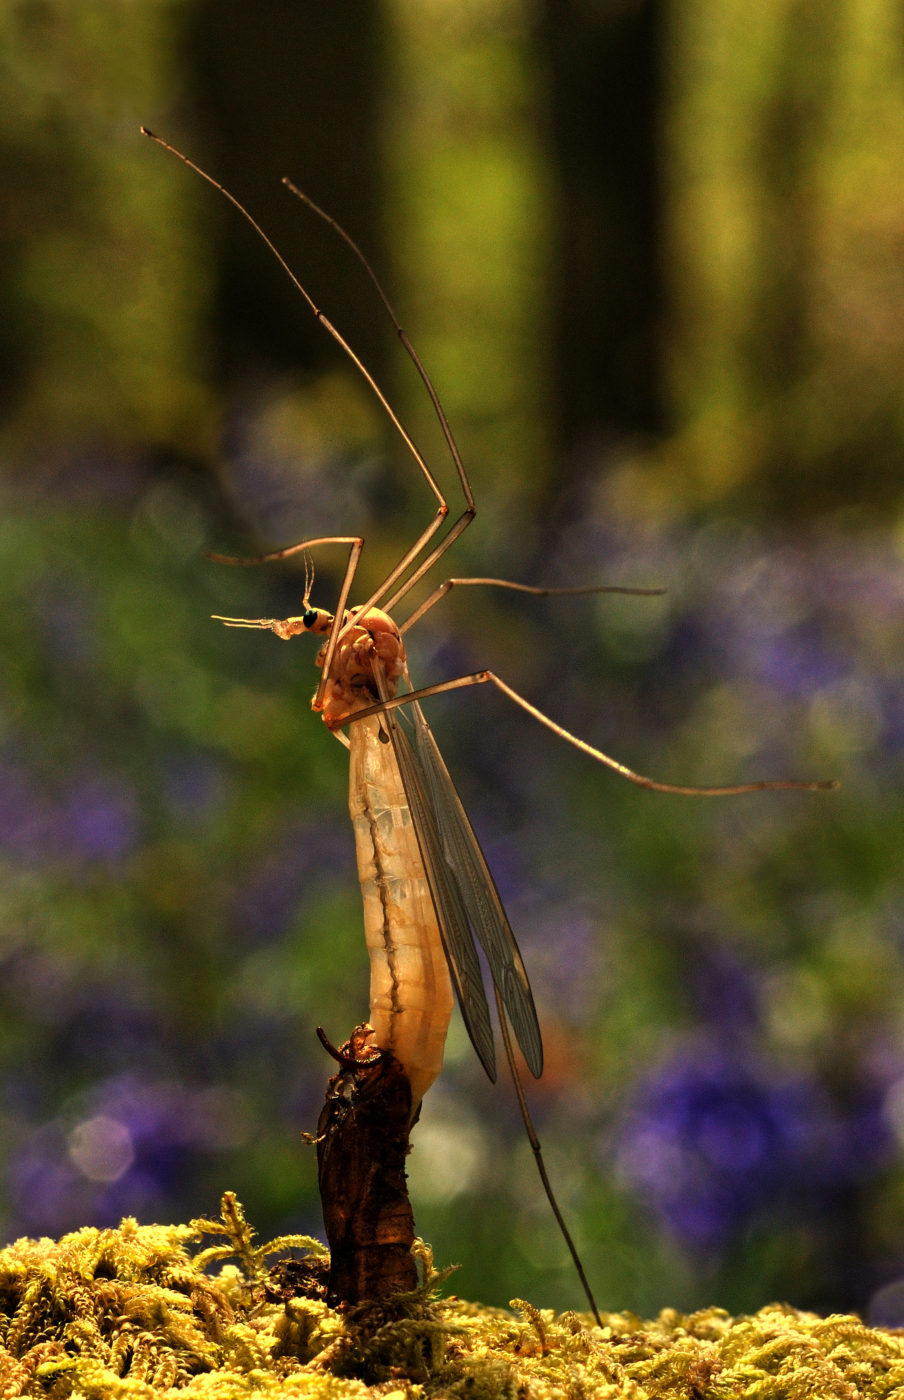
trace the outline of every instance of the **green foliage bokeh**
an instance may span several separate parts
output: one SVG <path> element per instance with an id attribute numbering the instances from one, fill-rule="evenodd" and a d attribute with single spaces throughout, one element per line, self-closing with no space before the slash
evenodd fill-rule
<path id="1" fill-rule="evenodd" d="M 755 1307 L 777 1294 L 803 1304 L 857 1307 L 897 1274 L 904 1249 L 900 927 L 902 300 L 898 153 L 904 120 L 898 11 L 892 6 L 672 4 L 640 38 L 656 59 L 644 158 L 651 210 L 642 230 L 613 147 L 640 151 L 637 126 L 603 124 L 599 96 L 631 34 L 632 7 L 523 5 L 510 0 L 271 7 L 249 33 L 236 5 L 10 4 L 0 17 L 4 75 L 0 479 L 0 810 L 4 1219 L 8 1231 L 53 1232 L 127 1213 L 187 1219 L 235 1188 L 265 1233 L 317 1226 L 313 1160 L 297 1134 L 313 1127 L 327 1072 L 312 1030 L 341 1038 L 365 1014 L 367 978 L 345 794 L 345 755 L 306 710 L 316 674 L 303 644 L 217 629 L 208 615 L 281 616 L 298 608 L 301 570 L 227 571 L 203 560 L 204 548 L 254 551 L 314 534 L 365 534 L 362 588 L 375 586 L 427 521 L 433 503 L 363 385 L 220 196 L 137 134 L 142 121 L 178 142 L 252 204 L 328 315 L 375 370 L 451 496 L 456 489 L 429 403 L 359 270 L 277 185 L 289 173 L 366 243 L 438 388 L 472 474 L 479 515 L 442 572 L 667 587 L 668 598 L 531 605 L 470 589 L 432 614 L 412 643 L 422 683 L 489 666 L 576 732 L 657 778 L 706 782 L 779 775 L 841 777 L 838 797 L 754 799 L 742 807 L 670 802 L 619 783 L 482 692 L 436 702 L 436 726 L 504 889 L 535 985 L 550 1064 L 533 1097 L 552 1170 L 598 1290 L 612 1307 Z M 417 1223 L 441 1260 L 464 1264 L 462 1290 L 493 1302 L 579 1303 L 504 1085 L 486 1086 L 459 1026 L 415 1136 L 412 1175 Z M 642 1110 L 673 1065 L 726 1063 L 730 1033 L 751 1082 L 777 1121 L 809 1084 L 812 1135 L 833 1123 L 850 1154 L 826 1186 L 812 1160 L 727 1204 L 718 1239 L 663 1216 Z M 581 115 L 592 160 L 583 166 L 563 136 L 566 87 Z M 605 319 L 621 287 L 631 305 L 652 287 L 646 324 Z M 585 313 L 624 381 L 646 385 L 635 399 L 583 341 Z M 125 1141 L 135 1160 L 117 1176 L 84 1150 Z M 330 605 L 342 559 L 318 555 L 315 601 Z"/>

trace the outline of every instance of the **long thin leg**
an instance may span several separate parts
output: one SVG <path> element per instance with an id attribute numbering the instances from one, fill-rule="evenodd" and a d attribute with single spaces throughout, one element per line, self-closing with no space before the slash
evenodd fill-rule
<path id="1" fill-rule="evenodd" d="M 446 535 L 420 562 L 414 571 L 396 592 L 383 605 L 386 611 L 391 613 L 397 603 L 432 567 L 468 526 L 476 513 L 476 507 L 468 476 L 450 425 L 435 388 L 418 354 L 400 323 L 393 307 L 370 263 L 358 245 L 345 229 L 290 180 L 284 176 L 283 184 L 316 215 L 331 227 L 356 256 L 376 290 L 392 322 L 399 340 L 414 366 L 426 389 L 456 469 L 465 502 L 465 510 Z M 423 470 L 423 464 L 419 454 L 415 454 Z"/>
<path id="2" fill-rule="evenodd" d="M 256 556 L 231 556 L 212 551 L 205 551 L 205 557 L 214 562 L 243 567 L 257 566 L 266 563 L 280 561 L 300 552 L 322 545 L 348 544 L 351 550 L 356 550 L 356 560 L 363 547 L 364 541 L 361 537 L 338 537 L 320 537 L 300 542 Z"/>
<path id="3" fill-rule="evenodd" d="M 663 596 L 667 590 L 659 588 L 638 588 L 610 585 L 591 585 L 571 587 L 552 587 L 536 586 L 493 578 L 474 577 L 470 578 L 450 578 L 438 585 L 434 590 L 399 627 L 400 633 L 405 633 L 456 586 L 486 586 L 497 587 L 528 594 L 532 596 L 556 597 L 611 593 L 632 596 Z"/>
<path id="4" fill-rule="evenodd" d="M 838 789 L 838 780 L 763 780 L 743 784 L 712 786 L 697 786 L 663 783 L 636 772 L 575 735 L 542 712 L 491 671 L 485 670 L 412 691 L 358 711 L 349 717 L 349 723 L 353 723 L 369 715 L 419 701 L 434 695 L 489 682 L 527 713 L 552 732 L 595 760 L 610 768 L 620 776 L 646 789 L 678 795 L 710 797 L 732 796 L 763 791 L 783 790 L 824 791 Z"/>
<path id="5" fill-rule="evenodd" d="M 416 565 L 414 572 L 393 597 L 391 604 L 405 593 L 448 548 L 470 523 L 476 512 L 473 496 L 457 447 L 435 390 L 421 362 L 400 325 L 378 281 L 357 246 L 338 224 L 287 182 L 292 190 L 318 214 L 336 229 L 364 264 L 388 310 L 400 339 L 427 388 L 454 460 L 466 502 L 465 510 L 442 540 L 418 563 L 419 558 L 448 517 L 449 506 L 429 467 L 374 378 L 342 335 L 319 308 L 297 276 L 253 216 L 227 188 L 171 144 L 142 125 L 141 132 L 196 173 L 232 204 L 269 249 L 307 304 L 315 318 L 340 347 L 371 389 L 415 461 L 437 502 L 437 510 L 431 521 L 363 606 L 365 611 L 379 602 L 399 581 L 412 565 Z M 286 557 L 304 546 L 298 544 L 268 557 Z"/>
<path id="6" fill-rule="evenodd" d="M 518 1069 L 505 1009 L 499 989 L 494 983 L 495 1000 L 506 1054 L 522 1118 L 546 1196 L 570 1254 L 597 1325 L 602 1328 L 603 1322 L 577 1250 L 559 1207 L 547 1174 L 540 1144 L 527 1103 Z"/>

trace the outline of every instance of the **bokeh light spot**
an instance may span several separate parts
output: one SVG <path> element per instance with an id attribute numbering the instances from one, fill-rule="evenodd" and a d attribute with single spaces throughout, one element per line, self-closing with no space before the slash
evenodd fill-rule
<path id="1" fill-rule="evenodd" d="M 127 1171 L 134 1161 L 135 1154 L 132 1136 L 125 1124 L 105 1115 L 97 1115 L 76 1125 L 68 1136 L 68 1156 L 82 1174 L 90 1180 L 100 1182 L 112 1182 L 117 1180 Z"/>

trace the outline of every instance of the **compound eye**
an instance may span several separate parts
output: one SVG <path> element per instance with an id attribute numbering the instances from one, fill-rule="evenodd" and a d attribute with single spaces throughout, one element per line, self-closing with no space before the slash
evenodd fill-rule
<path id="1" fill-rule="evenodd" d="M 303 615 L 302 620 L 305 628 L 309 630 L 313 630 L 317 624 L 319 615 L 317 609 L 307 609 Z"/>

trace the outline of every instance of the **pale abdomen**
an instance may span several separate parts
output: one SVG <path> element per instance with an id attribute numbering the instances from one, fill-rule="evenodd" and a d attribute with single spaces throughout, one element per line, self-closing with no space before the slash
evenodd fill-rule
<path id="1" fill-rule="evenodd" d="M 365 936 L 371 964 L 370 1017 L 378 1047 L 393 1051 L 411 1082 L 413 1112 L 442 1067 L 444 1044 L 453 1006 L 453 992 L 432 901 L 392 745 L 381 741 L 378 715 L 350 725 L 350 806 L 364 907 Z"/>

